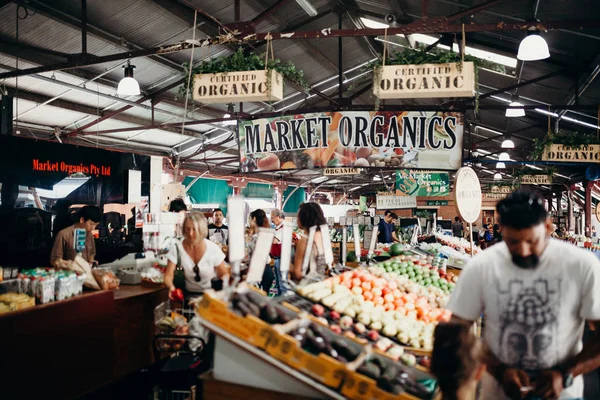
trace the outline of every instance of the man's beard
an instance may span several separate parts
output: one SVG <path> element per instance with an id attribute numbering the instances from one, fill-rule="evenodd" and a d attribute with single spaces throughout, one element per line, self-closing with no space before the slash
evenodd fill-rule
<path id="1" fill-rule="evenodd" d="M 536 267 L 539 263 L 539 258 L 537 255 L 533 254 L 532 255 L 525 257 L 524 257 L 517 255 L 512 255 L 512 260 L 514 264 L 521 268 L 526 269 L 532 269 Z"/>

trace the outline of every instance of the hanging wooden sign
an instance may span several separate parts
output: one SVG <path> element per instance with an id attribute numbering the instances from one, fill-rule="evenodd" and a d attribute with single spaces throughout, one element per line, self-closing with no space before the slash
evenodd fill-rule
<path id="1" fill-rule="evenodd" d="M 457 171 L 455 180 L 454 191 L 455 203 L 460 216 L 467 222 L 470 223 L 477 221 L 481 212 L 482 206 L 482 195 L 480 182 L 475 171 L 468 167 L 462 167 Z"/>
<path id="2" fill-rule="evenodd" d="M 360 170 L 357 168 L 325 168 L 323 171 L 323 175 L 335 176 L 354 175 L 360 174 Z"/>
<path id="3" fill-rule="evenodd" d="M 254 71 L 246 71 L 208 74 L 196 74 L 194 81 L 194 86 L 193 99 L 205 103 L 221 103 L 255 101 L 277 101 L 283 99 L 283 78 L 281 74 L 274 70 L 258 70 Z"/>
<path id="4" fill-rule="evenodd" d="M 523 175 L 520 180 L 520 183 L 523 185 L 527 184 L 534 185 L 551 185 L 553 180 L 552 175 Z"/>
<path id="5" fill-rule="evenodd" d="M 589 145 L 582 145 L 577 148 L 573 148 L 560 144 L 552 144 L 544 149 L 542 156 L 542 161 L 576 162 L 585 163 L 600 163 L 600 145 L 595 144 Z"/>
<path id="6" fill-rule="evenodd" d="M 492 185 L 490 191 L 491 193 L 510 194 L 514 189 L 510 186 L 502 186 Z"/>
<path id="7" fill-rule="evenodd" d="M 374 73 L 373 94 L 381 99 L 418 98 L 475 97 L 475 72 L 473 62 L 464 62 L 461 67 L 460 63 L 440 64 L 405 65 L 394 65 L 381 67 L 381 73 Z"/>

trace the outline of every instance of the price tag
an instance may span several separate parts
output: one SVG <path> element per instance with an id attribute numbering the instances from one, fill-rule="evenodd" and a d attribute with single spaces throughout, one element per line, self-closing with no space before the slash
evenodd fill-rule
<path id="1" fill-rule="evenodd" d="M 356 224 L 353 224 L 353 231 L 355 247 L 355 253 L 358 259 L 360 260 L 361 249 L 360 236 L 360 231 L 359 226 L 356 222 Z"/>
<path id="2" fill-rule="evenodd" d="M 359 225 L 365 225 L 366 223 L 365 218 L 364 216 L 360 216 L 359 215 L 358 220 Z"/>
<path id="3" fill-rule="evenodd" d="M 331 267 L 333 263 L 334 259 L 332 249 L 331 242 L 328 225 L 321 225 L 320 227 L 325 261 L 327 265 Z"/>
<path id="4" fill-rule="evenodd" d="M 346 265 L 347 247 L 347 226 L 343 225 L 342 228 L 342 239 L 340 252 L 341 256 L 342 265 L 344 266 Z"/>
<path id="5" fill-rule="evenodd" d="M 345 226 L 347 225 L 346 221 L 347 221 L 346 217 L 340 217 L 340 225 Z"/>
<path id="6" fill-rule="evenodd" d="M 244 202 L 242 197 L 238 196 L 233 196 L 228 198 L 227 207 L 228 205 L 228 213 L 227 217 L 229 226 L 229 243 L 245 243 L 244 230 L 245 225 L 244 216 Z M 232 245 L 228 247 L 229 259 L 229 263 L 236 264 L 242 261 L 245 257 L 245 246 L 241 245 L 241 246 Z M 238 275 L 239 271 L 234 271 L 234 274 Z"/>
<path id="7" fill-rule="evenodd" d="M 246 282 L 261 282 L 265 267 L 269 260 L 269 255 L 274 237 L 274 230 L 269 228 L 259 228 L 258 235 L 254 251 L 253 251 Z"/>
<path id="8" fill-rule="evenodd" d="M 370 243 L 369 252 L 369 254 L 373 254 L 377 241 L 378 231 L 378 227 L 379 226 L 375 225 L 372 231 L 372 235 Z"/>
<path id="9" fill-rule="evenodd" d="M 293 228 L 292 223 L 288 221 L 284 221 L 282 237 L 282 243 L 280 259 L 280 269 L 281 275 L 283 280 L 287 282 L 287 276 L 289 271 L 291 259 L 292 250 L 292 242 Z"/>
<path id="10" fill-rule="evenodd" d="M 329 217 L 328 220 L 328 224 L 329 226 L 333 226 L 335 223 L 335 219 L 333 217 Z"/>
<path id="11" fill-rule="evenodd" d="M 380 222 L 380 218 L 379 216 L 375 216 L 374 219 L 374 225 L 378 225 Z"/>

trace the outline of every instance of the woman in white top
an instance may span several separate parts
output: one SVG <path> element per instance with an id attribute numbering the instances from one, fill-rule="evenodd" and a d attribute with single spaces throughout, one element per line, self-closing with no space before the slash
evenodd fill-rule
<path id="1" fill-rule="evenodd" d="M 218 245 L 207 239 L 208 231 L 207 221 L 203 214 L 199 212 L 192 211 L 185 216 L 183 227 L 184 238 L 182 242 L 176 242 L 167 255 L 168 263 L 164 280 L 171 293 L 176 289 L 173 280 L 177 265 L 183 269 L 185 278 L 185 291 L 200 294 L 211 287 L 211 280 L 216 277 L 222 279 L 228 274 L 228 268 L 224 261 L 225 256 Z"/>
<path id="2" fill-rule="evenodd" d="M 323 244 L 323 238 L 319 226 L 328 224 L 320 206 L 316 203 L 301 203 L 297 216 L 297 220 L 298 228 L 302 229 L 306 235 L 299 240 L 297 246 L 292 268 L 290 272 L 292 280 L 298 282 L 303 278 L 311 274 L 312 279 L 324 278 L 327 272 L 327 266 L 325 262 Z M 317 226 L 312 246 L 311 254 L 306 267 L 304 267 L 304 261 L 310 228 L 314 226 Z"/>

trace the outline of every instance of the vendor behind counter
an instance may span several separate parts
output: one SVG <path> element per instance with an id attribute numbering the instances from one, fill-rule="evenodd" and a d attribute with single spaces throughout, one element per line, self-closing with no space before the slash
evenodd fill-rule
<path id="1" fill-rule="evenodd" d="M 74 260 L 77 254 L 75 249 L 74 236 L 75 229 L 86 229 L 86 239 L 85 248 L 82 253 L 83 258 L 91 264 L 95 261 L 96 251 L 93 232 L 101 221 L 102 214 L 99 208 L 95 206 L 85 206 L 79 211 L 78 222 L 73 225 L 62 230 L 56 236 L 50 257 L 50 265 L 56 268 L 61 268 Z"/>

